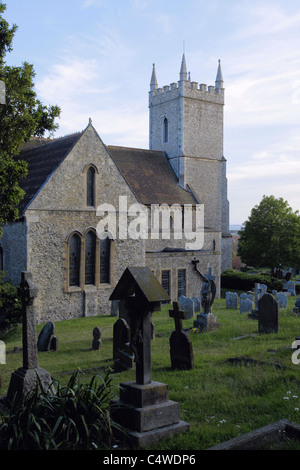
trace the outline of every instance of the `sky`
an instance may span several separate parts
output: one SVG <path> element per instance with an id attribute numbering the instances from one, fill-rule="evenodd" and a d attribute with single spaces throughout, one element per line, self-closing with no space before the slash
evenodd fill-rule
<path id="1" fill-rule="evenodd" d="M 178 80 L 183 50 L 192 81 L 214 86 L 219 58 L 221 62 L 225 92 L 224 123 L 224 156 L 227 162 L 228 196 L 230 207 L 230 225 L 243 224 L 249 217 L 254 206 L 259 204 L 264 195 L 285 199 L 294 211 L 300 210 L 300 15 L 300 4 L 299 0 L 100 0 L 3 0 L 7 7 L 4 16 L 11 26 L 14 22 L 18 27 L 13 43 L 13 51 L 6 56 L 7 65 L 19 66 L 25 61 L 34 64 L 36 96 L 46 105 L 58 105 L 61 109 L 57 137 L 84 130 L 90 119 L 105 144 L 144 148 L 149 148 L 149 123 L 148 96 L 153 63 L 155 63 L 158 86 L 162 87 Z"/>

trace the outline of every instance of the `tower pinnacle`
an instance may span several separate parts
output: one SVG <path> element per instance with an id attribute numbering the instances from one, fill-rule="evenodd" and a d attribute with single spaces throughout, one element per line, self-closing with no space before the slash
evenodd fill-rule
<path id="1" fill-rule="evenodd" d="M 153 62 L 153 67 L 151 79 L 150 86 L 150 91 L 154 91 L 156 90 L 158 86 L 157 81 L 155 69 L 155 65 Z"/>
<path id="2" fill-rule="evenodd" d="M 183 52 L 182 63 L 181 61 L 180 77 L 180 81 L 187 80 L 188 80 L 188 75 L 186 65 L 185 55 Z"/>
<path id="3" fill-rule="evenodd" d="M 217 75 L 216 77 L 215 86 L 216 90 L 220 90 L 218 89 L 223 88 L 223 83 L 224 85 L 223 79 L 221 67 L 221 62 L 219 58 L 218 65 Z"/>

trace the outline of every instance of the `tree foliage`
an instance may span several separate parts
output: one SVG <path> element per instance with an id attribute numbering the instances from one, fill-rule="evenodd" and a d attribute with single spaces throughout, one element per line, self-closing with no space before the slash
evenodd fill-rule
<path id="1" fill-rule="evenodd" d="M 287 202 L 282 198 L 277 199 L 273 196 L 263 196 L 262 201 L 252 209 L 251 214 L 239 233 L 240 237 L 238 248 L 238 254 L 241 258 L 243 262 L 249 266 L 277 268 L 281 265 L 288 267 L 300 267 L 300 219 L 298 211 L 294 212 Z"/>
<path id="2" fill-rule="evenodd" d="M 32 64 L 25 62 L 20 66 L 8 66 L 5 61 L 6 54 L 12 52 L 12 41 L 18 27 L 14 24 L 10 27 L 3 15 L 7 6 L 0 1 L 0 80 L 5 83 L 6 91 L 6 104 L 0 108 L 0 236 L 1 234 L 1 226 L 8 221 L 13 220 L 18 216 L 17 206 L 24 194 L 19 185 L 19 181 L 26 176 L 27 172 L 26 164 L 18 159 L 18 155 L 23 144 L 29 140 L 31 136 L 42 137 L 46 131 L 53 133 L 58 127 L 54 120 L 61 114 L 59 106 L 44 106 L 37 97 L 34 87 L 35 72 Z"/>

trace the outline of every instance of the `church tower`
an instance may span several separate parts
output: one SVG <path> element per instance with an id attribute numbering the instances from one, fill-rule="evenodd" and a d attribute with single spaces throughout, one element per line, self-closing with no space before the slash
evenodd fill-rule
<path id="1" fill-rule="evenodd" d="M 220 61 L 218 65 L 217 74 L 214 86 L 208 86 L 191 80 L 190 73 L 187 72 L 185 54 L 183 54 L 178 81 L 159 89 L 154 64 L 151 77 L 149 97 L 149 149 L 164 151 L 172 167 L 178 178 L 178 184 L 183 188 L 191 191 L 199 203 L 204 204 L 205 222 L 205 244 L 204 249 L 211 249 L 211 245 L 222 254 L 221 261 L 221 270 L 232 266 L 232 254 L 231 237 L 229 231 L 229 205 L 227 197 L 226 161 L 223 155 L 223 131 L 224 97 L 225 92 Z"/>

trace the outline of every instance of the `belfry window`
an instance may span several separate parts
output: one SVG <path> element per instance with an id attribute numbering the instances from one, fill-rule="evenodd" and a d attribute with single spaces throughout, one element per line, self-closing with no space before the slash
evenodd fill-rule
<path id="1" fill-rule="evenodd" d="M 85 285 L 95 285 L 96 262 L 96 236 L 93 231 L 89 231 L 86 235 L 85 240 Z"/>
<path id="2" fill-rule="evenodd" d="M 167 143 L 169 138 L 169 130 L 168 119 L 166 118 L 164 118 L 163 127 L 163 139 L 164 143 Z"/>
<path id="3" fill-rule="evenodd" d="M 86 177 L 86 187 L 87 185 L 86 192 L 86 200 L 87 206 L 91 206 L 94 207 L 95 205 L 95 170 L 92 166 L 87 170 Z"/>
<path id="4" fill-rule="evenodd" d="M 80 237 L 76 234 L 75 234 L 70 238 L 69 247 L 69 286 L 80 286 L 80 254 L 81 242 Z"/>

